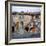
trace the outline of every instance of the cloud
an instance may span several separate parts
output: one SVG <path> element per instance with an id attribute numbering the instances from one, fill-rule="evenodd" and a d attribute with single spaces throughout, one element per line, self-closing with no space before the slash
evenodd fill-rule
<path id="1" fill-rule="evenodd" d="M 41 11 L 41 7 L 31 7 L 19 6 L 12 6 L 12 12 L 16 12 L 14 11 L 19 12 L 23 11 L 26 12 L 40 12 Z"/>

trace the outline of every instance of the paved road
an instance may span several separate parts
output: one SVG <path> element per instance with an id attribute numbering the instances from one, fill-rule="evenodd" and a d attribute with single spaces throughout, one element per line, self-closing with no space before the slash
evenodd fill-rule
<path id="1" fill-rule="evenodd" d="M 39 38 L 40 36 L 40 32 L 35 33 L 27 32 L 23 34 L 20 34 L 16 32 L 13 32 L 12 35 L 12 39 L 16 39 L 23 38 Z"/>

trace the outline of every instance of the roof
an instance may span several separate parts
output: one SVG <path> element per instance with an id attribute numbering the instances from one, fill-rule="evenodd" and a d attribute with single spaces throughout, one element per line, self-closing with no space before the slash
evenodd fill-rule
<path id="1" fill-rule="evenodd" d="M 42 13 L 38 12 L 31 12 L 33 13 L 29 12 L 13 12 L 12 15 L 32 15 L 32 16 L 36 15 L 40 15 Z"/>

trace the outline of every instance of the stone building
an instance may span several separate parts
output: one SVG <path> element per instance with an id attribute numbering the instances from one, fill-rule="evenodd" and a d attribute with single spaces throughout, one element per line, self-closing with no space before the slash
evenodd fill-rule
<path id="1" fill-rule="evenodd" d="M 26 13 L 22 12 L 18 13 L 19 12 L 14 12 L 13 14 L 12 12 L 12 17 L 13 21 L 12 22 L 12 26 L 14 26 L 14 33 L 15 31 L 21 33 L 19 34 L 23 34 L 25 32 L 25 28 L 27 25 L 29 29 L 27 29 L 27 33 L 28 31 L 35 32 L 36 30 L 36 26 L 35 25 L 37 24 L 34 24 L 38 22 L 35 20 L 39 19 L 40 19 L 40 13 L 38 12 L 33 13 L 29 12 L 30 13 L 24 12 Z M 41 20 L 37 20 L 39 21 Z M 35 21 L 36 21 L 36 22 L 35 23 Z M 37 27 L 38 27 L 38 26 L 37 25 Z M 17 28 L 16 29 L 16 27 L 17 27 Z M 31 29 L 32 29 L 32 30 L 31 31 Z"/>

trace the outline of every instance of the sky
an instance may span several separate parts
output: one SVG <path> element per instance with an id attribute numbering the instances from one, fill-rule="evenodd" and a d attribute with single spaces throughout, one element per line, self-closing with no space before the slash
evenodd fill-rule
<path id="1" fill-rule="evenodd" d="M 23 11 L 26 12 L 40 12 L 41 11 L 41 7 L 31 7 L 19 6 L 12 6 L 12 12 L 16 12 L 14 11 L 19 12 Z"/>

